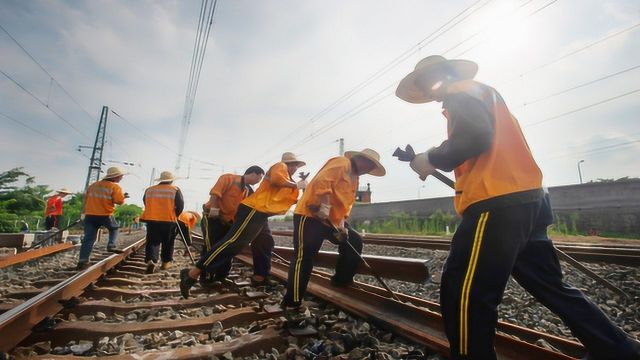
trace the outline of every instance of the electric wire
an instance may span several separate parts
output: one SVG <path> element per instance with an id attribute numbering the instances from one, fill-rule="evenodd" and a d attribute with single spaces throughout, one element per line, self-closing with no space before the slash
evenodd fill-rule
<path id="1" fill-rule="evenodd" d="M 473 3 L 452 18 L 446 22 L 410 48 L 406 50 L 387 64 L 363 81 L 322 110 L 310 118 L 298 127 L 274 144 L 274 146 L 268 149 L 264 154 L 269 154 L 284 142 L 300 131 L 314 122 L 350 98 L 358 92 L 368 86 L 373 82 L 404 61 L 427 45 L 431 43 L 476 12 L 494 0 L 489 0 L 472 11 L 450 27 L 440 32 L 443 29 L 472 8 L 483 1 L 480 0 Z"/>
<path id="2" fill-rule="evenodd" d="M 79 129 L 68 120 L 61 115 L 46 104 L 43 101 L 28 90 L 20 83 L 12 77 L 0 69 L 0 73 L 12 82 L 27 94 L 51 112 L 57 117 L 64 122 L 75 131 L 79 134 L 86 138 L 91 139 L 90 137 Z"/>
<path id="3" fill-rule="evenodd" d="M 184 110 L 181 124 L 179 142 L 179 148 L 176 163 L 176 171 L 179 171 L 184 151 L 193 109 L 205 56 L 209 38 L 218 1 L 202 0 L 197 32 L 193 51 L 189 77 L 185 98 Z"/>

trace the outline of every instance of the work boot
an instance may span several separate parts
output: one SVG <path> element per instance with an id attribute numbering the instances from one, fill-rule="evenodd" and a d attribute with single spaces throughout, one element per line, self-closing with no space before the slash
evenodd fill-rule
<path id="1" fill-rule="evenodd" d="M 251 279 L 251 285 L 255 287 L 261 286 L 265 286 L 269 285 L 269 277 L 267 276 L 261 276 L 264 278 L 261 280 L 257 280 L 254 275 Z"/>
<path id="2" fill-rule="evenodd" d="M 154 261 L 150 260 L 147 262 L 146 273 L 147 274 L 152 274 L 154 273 L 156 268 L 156 264 Z"/>
<path id="3" fill-rule="evenodd" d="M 107 247 L 107 250 L 108 252 L 119 253 L 122 251 L 116 247 L 118 246 L 112 245 L 111 247 L 111 245 Z"/>
<path id="4" fill-rule="evenodd" d="M 166 261 L 168 262 L 163 262 L 161 266 L 161 270 L 167 270 L 171 268 L 172 268 L 173 264 L 172 265 L 172 261 Z"/>
<path id="5" fill-rule="evenodd" d="M 339 280 L 333 277 L 332 277 L 330 281 L 330 284 L 335 287 L 348 287 L 352 285 L 353 284 L 353 280 L 347 281 Z"/>
<path id="6" fill-rule="evenodd" d="M 197 280 L 190 277 L 189 274 L 190 270 L 191 269 L 187 268 L 186 269 L 182 269 L 180 272 L 180 291 L 183 298 L 188 299 L 190 295 L 190 288 L 195 284 Z"/>
<path id="7" fill-rule="evenodd" d="M 76 265 L 76 270 L 83 270 L 88 268 L 89 266 L 88 262 L 78 262 L 77 267 Z"/>

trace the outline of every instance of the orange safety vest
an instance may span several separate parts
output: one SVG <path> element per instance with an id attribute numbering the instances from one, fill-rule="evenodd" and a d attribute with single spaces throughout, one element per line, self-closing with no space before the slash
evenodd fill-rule
<path id="1" fill-rule="evenodd" d="M 189 229 L 192 229 L 195 225 L 197 221 L 197 217 L 193 214 L 191 212 L 187 212 L 185 211 L 180 214 L 178 218 L 182 223 L 186 224 Z"/>
<path id="2" fill-rule="evenodd" d="M 244 199 L 241 203 L 258 211 L 264 213 L 271 215 L 284 214 L 288 211 L 291 206 L 297 202 L 299 192 L 297 188 L 284 187 L 283 182 L 293 181 L 288 173 L 288 166 L 283 162 L 278 162 L 269 169 L 259 187 L 253 194 Z"/>
<path id="3" fill-rule="evenodd" d="M 161 184 L 163 183 L 147 188 L 145 192 L 145 208 L 140 220 L 175 222 L 177 219 L 175 212 L 175 197 L 179 187 L 169 184 Z"/>
<path id="4" fill-rule="evenodd" d="M 542 174 L 533 157 L 516 118 L 511 114 L 500 94 L 494 89 L 488 86 L 472 80 L 466 80 L 451 84 L 448 89 L 448 93 L 464 93 L 481 101 L 495 120 L 493 141 L 489 150 L 474 158 L 469 159 L 454 169 L 456 179 L 454 204 L 457 213 L 462 214 L 468 206 L 478 202 L 499 196 L 524 191 L 542 188 Z M 448 131 L 451 136 L 451 122 L 448 118 Z"/>
<path id="5" fill-rule="evenodd" d="M 45 217 L 49 216 L 62 215 L 62 197 L 58 195 L 53 195 L 48 199 L 47 204 L 45 210 Z"/>
<path id="6" fill-rule="evenodd" d="M 85 204 L 84 211 L 86 215 L 105 216 L 110 216 L 114 213 L 116 204 L 123 204 L 125 199 L 121 188 L 117 183 L 106 180 L 100 180 L 88 186 L 85 196 Z"/>
<path id="7" fill-rule="evenodd" d="M 329 198 L 331 207 L 329 214 L 329 219 L 331 223 L 337 226 L 350 215 L 351 210 L 356 198 L 356 192 L 358 187 L 359 179 L 357 175 L 352 174 L 351 160 L 343 156 L 330 159 L 318 172 L 316 176 L 309 183 L 302 195 L 294 211 L 295 214 L 314 217 L 314 208 L 319 208 L 322 196 L 329 194 Z"/>
<path id="8" fill-rule="evenodd" d="M 219 202 L 220 216 L 224 222 L 233 222 L 235 218 L 240 202 L 247 196 L 248 192 L 246 186 L 242 186 L 243 183 L 241 175 L 228 174 L 222 174 L 219 178 L 209 194 L 219 197 Z"/>

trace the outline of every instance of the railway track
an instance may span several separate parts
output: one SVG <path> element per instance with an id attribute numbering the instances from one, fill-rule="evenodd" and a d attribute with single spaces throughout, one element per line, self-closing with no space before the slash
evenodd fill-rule
<path id="1" fill-rule="evenodd" d="M 559 242 L 553 241 L 557 248 L 577 260 L 585 262 L 600 262 L 628 266 L 640 266 L 640 246 L 626 245 L 598 244 Z M 366 234 L 363 238 L 365 244 L 388 246 L 394 246 L 406 248 L 421 248 L 435 250 L 449 250 L 451 241 L 445 238 L 433 236 L 418 236 L 404 235 L 402 236 L 390 235 Z M 292 237 L 292 231 L 283 230 L 274 230 L 272 235 Z"/>
<path id="2" fill-rule="evenodd" d="M 231 276 L 234 285 L 216 287 L 209 289 L 195 288 L 195 298 L 181 299 L 177 287 L 178 269 L 187 265 L 186 258 L 176 254 L 177 268 L 146 275 L 142 252 L 143 239 L 129 246 L 120 254 L 112 254 L 89 268 L 50 288 L 0 316 L 0 351 L 10 351 L 17 357 L 65 359 L 78 355 L 100 355 L 116 359 L 161 358 L 184 359 L 207 358 L 214 355 L 228 360 L 242 356 L 267 359 L 344 355 L 350 358 L 395 359 L 421 359 L 423 353 L 448 354 L 448 346 L 438 313 L 438 305 L 399 293 L 401 303 L 387 297 L 383 289 L 362 283 L 345 289 L 329 286 L 329 274 L 315 270 L 309 286 L 309 296 L 304 303 L 307 317 L 304 328 L 288 331 L 279 306 L 288 270 L 286 260 L 275 261 L 272 266 L 273 281 L 268 285 L 253 289 L 248 281 L 252 271 L 250 254 L 240 254 Z M 501 359 L 568 359 L 581 356 L 583 349 L 578 343 L 501 322 L 496 344 Z M 558 350 L 536 346 L 536 342 L 543 342 Z"/>

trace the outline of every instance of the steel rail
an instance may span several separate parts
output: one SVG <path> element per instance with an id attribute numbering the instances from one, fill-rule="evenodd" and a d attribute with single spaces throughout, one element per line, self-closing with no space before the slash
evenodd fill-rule
<path id="1" fill-rule="evenodd" d="M 449 347 L 440 314 L 408 303 L 398 302 L 374 292 L 368 291 L 358 282 L 356 286 L 336 288 L 330 285 L 330 275 L 314 271 L 311 277 L 307 290 L 310 294 L 329 302 L 379 327 L 393 332 L 407 339 L 423 345 L 429 349 L 445 356 L 449 356 Z M 499 359 L 508 360 L 563 360 L 574 359 L 574 357 L 558 352 L 536 346 L 504 334 L 498 333 L 496 337 L 496 351 Z M 281 280 L 286 281 L 288 274 L 288 266 L 274 262 L 271 271 L 271 275 Z M 235 257 L 248 264 L 252 264 L 252 256 L 241 254 Z M 380 292 L 385 289 L 377 288 Z"/>
<path id="2" fill-rule="evenodd" d="M 13 265 L 19 264 L 28 261 L 32 260 L 66 250 L 73 248 L 75 245 L 70 242 L 64 242 L 66 243 L 55 244 L 50 246 L 44 247 L 38 249 L 25 251 L 14 255 L 8 256 L 0 257 L 0 269 Z"/>
<path id="3" fill-rule="evenodd" d="M 584 244 L 584 243 L 575 244 L 554 241 L 554 245 L 560 250 L 573 257 L 574 259 L 586 262 L 605 262 L 610 264 L 614 264 L 628 266 L 640 266 L 640 247 L 628 245 L 624 245 Z M 363 237 L 363 242 L 367 244 L 387 246 L 394 246 L 406 248 L 422 248 L 434 250 L 449 251 L 451 241 L 447 239 L 434 237 L 404 236 L 368 234 Z M 292 237 L 292 231 L 272 230 L 272 235 Z"/>
<path id="4" fill-rule="evenodd" d="M 112 255 L 98 262 L 87 269 L 75 275 L 39 294 L 31 298 L 23 303 L 0 315 L 0 350 L 6 352 L 10 350 L 31 334 L 32 328 L 48 316 L 61 310 L 63 306 L 60 302 L 81 294 L 85 288 L 101 277 L 108 271 L 144 245 L 144 238 L 123 249 L 121 253 Z"/>

